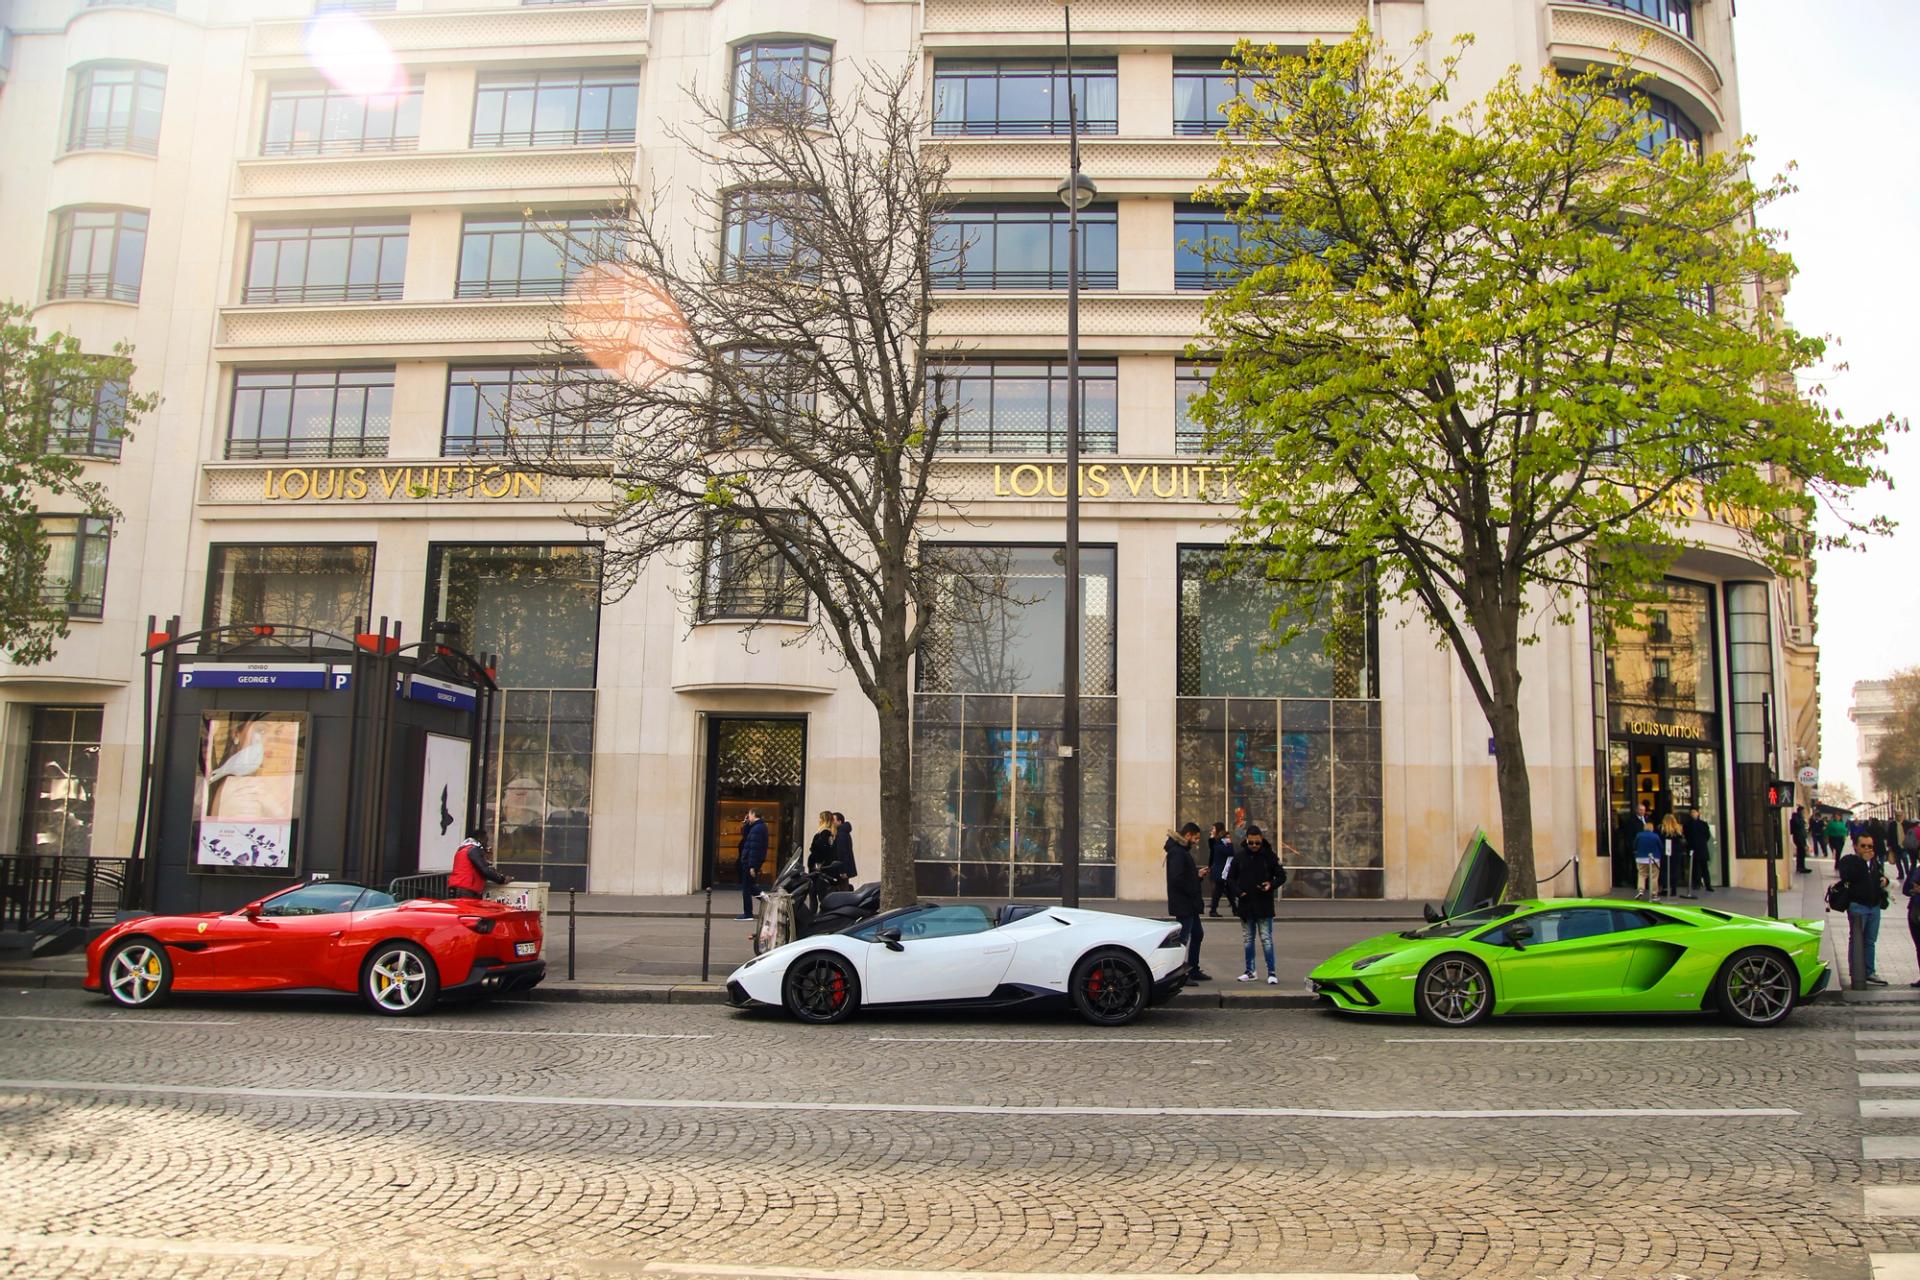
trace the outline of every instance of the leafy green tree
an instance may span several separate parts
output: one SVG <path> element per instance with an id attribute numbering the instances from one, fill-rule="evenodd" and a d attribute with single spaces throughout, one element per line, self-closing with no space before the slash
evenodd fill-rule
<path id="1" fill-rule="evenodd" d="M 1794 382 L 1822 359 L 1826 343 L 1783 322 L 1775 293 L 1794 267 L 1757 215 L 1788 186 L 1751 182 L 1744 144 L 1709 154 L 1665 135 L 1647 110 L 1629 57 L 1579 76 L 1506 74 L 1478 103 L 1455 104 L 1459 56 L 1396 62 L 1363 26 L 1350 40 L 1296 57 L 1243 43 L 1235 60 L 1266 77 L 1229 107 L 1222 162 L 1205 197 L 1232 207 L 1242 238 L 1230 285 L 1214 295 L 1203 345 L 1219 367 L 1196 413 L 1240 473 L 1240 551 L 1288 581 L 1306 614 L 1323 613 L 1339 583 L 1373 564 L 1385 599 L 1409 602 L 1454 653 L 1493 732 L 1504 839 L 1518 895 L 1536 890 L 1530 788 L 1521 723 L 1521 647 L 1539 638 L 1542 615 L 1565 625 L 1588 603 L 1603 626 L 1626 620 L 1696 533 L 1696 513 L 1735 522 L 1760 560 L 1785 573 L 1805 554 L 1817 505 L 1834 508 L 1838 543 L 1881 527 L 1846 514 L 1846 491 L 1886 477 L 1875 463 L 1889 419 L 1853 427 Z"/>
<path id="2" fill-rule="evenodd" d="M 76 420 L 95 413 L 90 429 L 95 436 L 116 440 L 128 434 L 127 425 L 157 405 L 157 397 L 120 394 L 131 369 L 131 349 L 121 345 L 110 355 L 84 354 L 77 339 L 59 332 L 42 338 L 34 329 L 26 306 L 0 301 L 0 650 L 12 664 L 31 665 L 48 659 L 68 632 L 65 600 L 48 598 L 44 586 L 49 547 L 41 527 L 40 512 L 51 511 L 110 519 L 118 514 L 98 482 L 86 478 L 83 460 L 65 451 Z"/>
<path id="3" fill-rule="evenodd" d="M 1888 677 L 1894 710 L 1894 730 L 1881 736 L 1863 763 L 1872 778 L 1874 788 L 1881 799 L 1898 799 L 1911 803 L 1910 797 L 1920 795 L 1920 666 L 1904 668 Z"/>

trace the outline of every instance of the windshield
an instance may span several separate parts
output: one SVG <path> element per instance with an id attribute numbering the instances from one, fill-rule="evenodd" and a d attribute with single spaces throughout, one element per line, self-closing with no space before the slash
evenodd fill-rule
<path id="1" fill-rule="evenodd" d="M 1512 914 L 1516 909 L 1516 905 L 1503 903 L 1480 908 L 1400 934 L 1405 939 L 1457 937 Z"/>

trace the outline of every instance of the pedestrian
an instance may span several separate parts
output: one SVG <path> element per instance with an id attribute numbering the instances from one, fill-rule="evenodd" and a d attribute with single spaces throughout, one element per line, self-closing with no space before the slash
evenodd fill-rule
<path id="1" fill-rule="evenodd" d="M 487 851 L 477 828 L 469 828 L 465 838 L 455 851 L 448 878 L 448 898 L 454 900 L 483 898 L 485 883 L 506 884 L 511 882 L 511 878 L 498 870 L 488 858 Z"/>
<path id="2" fill-rule="evenodd" d="M 1876 972 L 1877 935 L 1882 911 L 1887 902 L 1886 880 L 1875 859 L 1871 837 L 1862 836 L 1856 841 L 1854 850 L 1839 859 L 1840 877 L 1847 887 L 1849 939 L 1848 944 L 1849 985 L 1855 990 L 1888 985 Z"/>
<path id="3" fill-rule="evenodd" d="M 842 874 L 850 880 L 857 876 L 857 865 L 855 861 L 853 839 L 851 831 L 852 825 L 842 812 L 835 811 L 832 815 L 836 825 L 833 847 L 836 860 L 839 864 Z"/>
<path id="4" fill-rule="evenodd" d="M 1234 824 L 1231 833 L 1233 851 L 1237 856 L 1244 848 L 1249 829 L 1249 824 L 1245 807 L 1237 806 L 1233 811 L 1233 820 Z"/>
<path id="5" fill-rule="evenodd" d="M 1700 815 L 1697 807 L 1690 807 L 1682 824 L 1690 861 L 1692 865 L 1690 887 L 1700 887 L 1710 893 L 1715 890 L 1711 882 L 1711 863 L 1712 829 Z"/>
<path id="6" fill-rule="evenodd" d="M 836 831 L 833 811 L 821 811 L 818 817 L 819 826 L 810 841 L 807 865 L 809 871 L 817 871 L 823 867 L 836 863 L 833 847 Z"/>
<path id="7" fill-rule="evenodd" d="M 1231 865 L 1234 857 L 1234 844 L 1225 822 L 1214 821 L 1209 839 L 1208 867 L 1212 890 L 1209 914 L 1219 918 L 1218 904 L 1223 894 L 1228 898 L 1230 911 L 1237 912 L 1237 894 L 1230 880 Z"/>
<path id="8" fill-rule="evenodd" d="M 1236 911 L 1243 924 L 1245 970 L 1238 980 L 1244 982 L 1255 981 L 1255 943 L 1257 937 L 1264 951 L 1268 985 L 1278 985 L 1272 933 L 1276 893 L 1287 877 L 1285 869 L 1259 826 L 1248 824 L 1244 847 L 1234 855 L 1233 877 L 1238 895 Z"/>
<path id="9" fill-rule="evenodd" d="M 1809 829 L 1804 806 L 1796 805 L 1790 820 L 1790 832 L 1795 854 L 1795 872 L 1804 874 L 1808 873 L 1807 858 Z"/>
<path id="10" fill-rule="evenodd" d="M 1907 819 L 1901 841 L 1901 850 L 1910 873 L 1920 870 L 1920 823 Z"/>
<path id="11" fill-rule="evenodd" d="M 1845 844 L 1849 834 L 1846 822 L 1836 813 L 1830 818 L 1825 827 L 1826 838 L 1832 857 L 1837 864 L 1842 855 Z"/>
<path id="12" fill-rule="evenodd" d="M 1644 824 L 1635 810 L 1620 810 L 1617 816 L 1612 840 L 1613 868 L 1613 880 L 1615 884 L 1625 886 L 1634 882 L 1634 865 L 1636 837 Z"/>
<path id="13" fill-rule="evenodd" d="M 1691 890 L 1691 859 L 1684 829 L 1677 813 L 1670 810 L 1662 819 L 1658 829 L 1661 838 L 1662 860 L 1662 885 L 1664 893 L 1669 897 L 1691 898 L 1696 896 Z"/>
<path id="14" fill-rule="evenodd" d="M 1659 834 L 1648 821 L 1643 820 L 1643 824 L 1635 839 L 1635 859 L 1638 869 L 1638 891 L 1635 896 L 1637 900 L 1658 900 L 1661 883 L 1662 853 L 1662 841 Z"/>
<path id="15" fill-rule="evenodd" d="M 1196 864 L 1193 853 L 1201 838 L 1201 831 L 1197 823 L 1187 822 L 1177 835 L 1169 835 L 1164 845 L 1167 889 L 1168 913 L 1181 925 L 1182 937 L 1188 952 L 1188 980 L 1197 982 L 1210 980 L 1210 976 L 1202 970 L 1200 960 L 1201 944 L 1204 934 L 1202 919 L 1202 882 L 1209 870 Z"/>
<path id="16" fill-rule="evenodd" d="M 736 920 L 752 920 L 754 900 L 758 893 L 757 880 L 768 851 L 768 828 L 757 809 L 749 808 L 743 821 L 738 850 L 739 877 L 742 894 L 742 913 Z"/>
<path id="17" fill-rule="evenodd" d="M 1903 879 L 1902 892 L 1906 899 L 1909 934 L 1916 951 L 1916 959 L 1920 961 L 1920 864 L 1912 867 Z M 1916 980 L 1911 986 L 1920 989 L 1920 980 Z"/>

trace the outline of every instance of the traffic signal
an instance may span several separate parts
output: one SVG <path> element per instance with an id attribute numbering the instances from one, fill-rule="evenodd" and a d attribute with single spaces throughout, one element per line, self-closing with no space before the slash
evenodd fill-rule
<path id="1" fill-rule="evenodd" d="M 1794 795 L 1795 783 L 1790 780 L 1775 779 L 1769 783 L 1767 790 L 1767 802 L 1770 807 L 1779 808 L 1792 807 L 1795 803 Z"/>

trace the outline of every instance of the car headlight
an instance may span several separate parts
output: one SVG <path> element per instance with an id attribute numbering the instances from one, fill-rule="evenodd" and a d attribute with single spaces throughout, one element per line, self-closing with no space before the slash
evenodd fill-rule
<path id="1" fill-rule="evenodd" d="M 1393 958 L 1394 953 L 1381 953 L 1366 957 L 1354 962 L 1350 967 L 1356 971 L 1367 968 L 1381 961 Z"/>
<path id="2" fill-rule="evenodd" d="M 764 953 L 754 957 L 739 966 L 739 971 L 743 971 L 756 965 L 766 958 L 769 953 Z"/>
<path id="3" fill-rule="evenodd" d="M 1176 949 L 1185 947 L 1183 928 L 1175 928 L 1167 933 L 1159 944 L 1159 949 Z"/>

